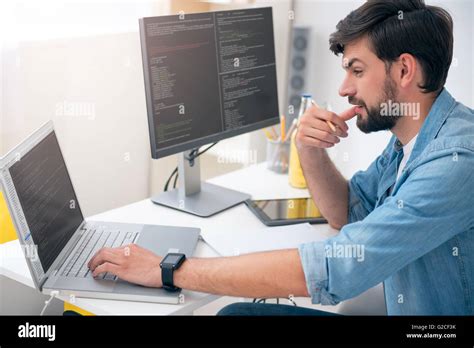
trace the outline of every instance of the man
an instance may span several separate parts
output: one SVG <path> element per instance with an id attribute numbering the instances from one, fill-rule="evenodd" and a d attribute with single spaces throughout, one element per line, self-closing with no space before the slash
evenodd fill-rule
<path id="1" fill-rule="evenodd" d="M 309 189 L 316 204 L 332 226 L 341 229 L 338 235 L 326 241 L 303 244 L 297 249 L 206 259 L 188 258 L 174 273 L 173 282 L 176 287 L 217 294 L 253 298 L 262 298 L 311 296 L 312 302 L 332 305 L 355 296 L 383 281 L 388 315 L 474 315 L 474 114 L 472 110 L 456 102 L 443 87 L 451 64 L 453 47 L 452 18 L 441 8 L 425 5 L 422 0 L 368 1 L 340 22 L 330 40 L 330 48 L 336 54 L 343 54 L 343 65 L 346 75 L 339 92 L 353 107 L 339 115 L 314 107 L 303 114 L 297 134 L 297 145 Z M 366 133 L 388 129 L 394 134 L 386 148 L 366 171 L 356 173 L 349 181 L 345 180 L 328 157 L 325 149 L 333 146 L 349 134 L 346 121 L 357 116 L 357 126 Z M 125 280 L 148 286 L 162 287 L 161 257 L 132 244 L 129 253 L 124 253 L 124 248 L 100 250 L 89 263 L 94 275 L 110 272 Z M 230 314 L 321 314 L 321 312 L 289 306 L 242 303 L 226 307 L 221 313 Z M 345 252 L 357 247 L 363 250 L 363 258 L 335 251 L 339 245 Z M 334 132 L 326 121 L 332 122 L 336 127 Z"/>

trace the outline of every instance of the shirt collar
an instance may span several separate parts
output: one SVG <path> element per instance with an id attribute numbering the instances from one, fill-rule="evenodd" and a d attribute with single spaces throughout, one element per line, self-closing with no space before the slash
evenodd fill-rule
<path id="1" fill-rule="evenodd" d="M 435 138 L 449 115 L 450 111 L 454 106 L 456 101 L 444 87 L 443 89 L 434 102 L 416 138 L 417 139 L 412 152 L 411 158 L 415 158 L 420 153 L 421 153 L 428 143 Z M 403 148 L 403 145 L 397 138 L 394 143 L 394 150 L 398 152 Z"/>

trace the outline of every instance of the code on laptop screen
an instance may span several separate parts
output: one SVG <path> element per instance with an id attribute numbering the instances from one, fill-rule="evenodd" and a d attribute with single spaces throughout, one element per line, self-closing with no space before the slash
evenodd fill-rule
<path id="1" fill-rule="evenodd" d="M 55 133 L 52 132 L 18 161 L 11 166 L 10 173 L 25 217 L 31 233 L 26 238 L 31 238 L 38 249 L 38 255 L 45 273 L 49 268 L 65 246 L 84 219 L 77 200 Z"/>

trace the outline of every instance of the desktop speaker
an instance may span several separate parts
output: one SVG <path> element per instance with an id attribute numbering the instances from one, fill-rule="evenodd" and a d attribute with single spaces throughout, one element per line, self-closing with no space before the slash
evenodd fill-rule
<path id="1" fill-rule="evenodd" d="M 309 60 L 310 39 L 311 29 L 308 27 L 300 27 L 294 26 L 292 32 L 288 75 L 287 102 L 287 109 L 282 112 L 287 116 L 287 123 L 288 127 L 298 115 L 302 94 L 306 93 L 307 84 L 306 80 Z"/>

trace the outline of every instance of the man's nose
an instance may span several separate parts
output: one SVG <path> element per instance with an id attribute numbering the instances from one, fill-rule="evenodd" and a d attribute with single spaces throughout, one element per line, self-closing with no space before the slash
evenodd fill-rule
<path id="1" fill-rule="evenodd" d="M 348 78 L 345 78 L 339 89 L 339 95 L 342 97 L 356 96 L 356 90 L 353 84 L 351 84 Z"/>

